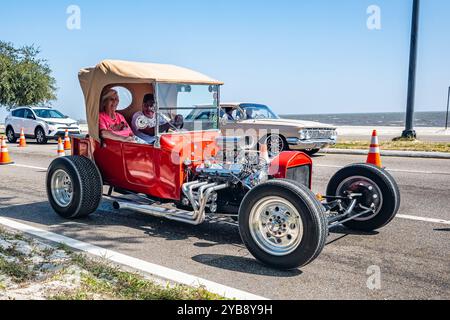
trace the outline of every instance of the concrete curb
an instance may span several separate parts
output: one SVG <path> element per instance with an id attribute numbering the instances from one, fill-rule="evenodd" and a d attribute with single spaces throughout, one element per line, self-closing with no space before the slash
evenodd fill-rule
<path id="1" fill-rule="evenodd" d="M 395 157 L 416 158 L 440 159 L 450 159 L 450 153 L 436 152 L 425 152 L 405 151 L 385 150 L 381 151 L 381 155 L 387 157 Z M 341 149 L 324 149 L 319 153 L 324 154 L 332 154 L 353 155 L 367 155 L 369 151 L 365 150 Z"/>

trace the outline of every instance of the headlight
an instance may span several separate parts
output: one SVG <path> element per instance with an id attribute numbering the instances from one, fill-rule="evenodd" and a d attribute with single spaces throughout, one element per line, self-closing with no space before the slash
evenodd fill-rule
<path id="1" fill-rule="evenodd" d="M 300 130 L 299 132 L 299 136 L 300 140 L 306 140 L 306 131 L 304 130 Z"/>
<path id="2" fill-rule="evenodd" d="M 310 130 L 309 130 L 304 129 L 299 131 L 300 139 L 301 140 L 310 140 L 312 138 L 312 134 L 311 134 Z"/>
<path id="3" fill-rule="evenodd" d="M 48 122 L 46 123 L 50 126 L 55 126 L 58 124 L 56 123 L 52 122 Z"/>

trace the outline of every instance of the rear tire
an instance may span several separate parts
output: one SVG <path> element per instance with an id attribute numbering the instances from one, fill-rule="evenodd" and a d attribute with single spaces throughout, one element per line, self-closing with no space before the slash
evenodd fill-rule
<path id="1" fill-rule="evenodd" d="M 266 265 L 279 269 L 287 270 L 305 266 L 310 263 L 320 254 L 324 247 L 328 233 L 327 223 L 323 206 L 309 189 L 294 181 L 280 179 L 267 182 L 260 185 L 249 191 L 243 200 L 239 212 L 239 228 L 243 242 L 254 257 Z"/>
<path id="2" fill-rule="evenodd" d="M 102 178 L 98 169 L 94 163 L 88 158 L 77 156 L 63 157 L 54 160 L 51 164 L 48 170 L 47 177 L 47 193 L 50 204 L 57 214 L 66 219 L 77 219 L 86 217 L 97 210 L 102 198 L 103 188 Z"/>
<path id="3" fill-rule="evenodd" d="M 48 140 L 45 133 L 44 129 L 40 127 L 37 127 L 35 131 L 35 137 L 38 144 L 47 144 Z"/>
<path id="4" fill-rule="evenodd" d="M 15 135 L 14 129 L 10 126 L 8 126 L 6 130 L 6 134 L 8 141 L 8 142 L 12 144 L 17 142 L 17 137 Z"/>
<path id="5" fill-rule="evenodd" d="M 327 195 L 334 196 L 345 196 L 346 191 L 365 194 L 362 198 L 365 207 L 369 207 L 372 203 L 377 204 L 377 212 L 359 217 L 343 224 L 347 227 L 355 230 L 366 231 L 373 231 L 384 227 L 394 219 L 400 207 L 401 199 L 399 188 L 394 178 L 388 172 L 373 165 L 365 164 L 354 164 L 342 169 L 335 174 L 330 181 L 327 190 Z M 372 186 L 372 190 L 368 189 Z"/>

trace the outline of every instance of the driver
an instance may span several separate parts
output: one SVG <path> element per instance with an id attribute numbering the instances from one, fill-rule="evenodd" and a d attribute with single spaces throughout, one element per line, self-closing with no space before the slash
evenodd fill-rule
<path id="1" fill-rule="evenodd" d="M 253 119 L 254 119 L 254 114 L 253 109 L 247 108 L 246 111 L 246 118 L 250 120 Z"/>
<path id="2" fill-rule="evenodd" d="M 155 103 L 154 94 L 146 94 L 143 100 L 142 111 L 138 112 L 133 115 L 132 122 L 132 129 L 135 135 L 150 144 L 152 144 L 156 141 L 155 134 L 156 120 Z M 166 132 L 173 128 L 178 129 L 182 128 L 184 121 L 183 117 L 181 115 L 177 115 L 174 120 L 167 121 L 164 117 L 159 116 L 159 132 Z"/>
<path id="3" fill-rule="evenodd" d="M 235 120 L 233 116 L 233 111 L 235 110 L 231 107 L 227 108 L 225 108 L 225 114 L 223 115 L 223 119 L 230 121 L 234 121 Z"/>

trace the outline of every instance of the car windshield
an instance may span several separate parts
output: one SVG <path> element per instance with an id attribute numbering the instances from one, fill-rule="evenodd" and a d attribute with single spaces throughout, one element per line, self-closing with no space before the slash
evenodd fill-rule
<path id="1" fill-rule="evenodd" d="M 36 112 L 37 117 L 47 119 L 53 118 L 56 119 L 64 119 L 65 117 L 62 113 L 56 110 L 50 109 L 34 109 L 35 114 Z"/>
<path id="2" fill-rule="evenodd" d="M 215 85 L 203 85 L 157 84 L 157 100 L 159 112 L 159 116 L 168 120 L 173 119 L 178 115 L 184 116 L 184 125 L 183 130 L 190 131 L 213 130 L 218 129 L 218 110 L 219 86 Z"/>
<path id="3" fill-rule="evenodd" d="M 240 107 L 245 114 L 245 118 L 249 120 L 250 119 L 280 119 L 278 115 L 273 112 L 269 107 L 265 105 L 249 104 L 241 104 Z"/>

